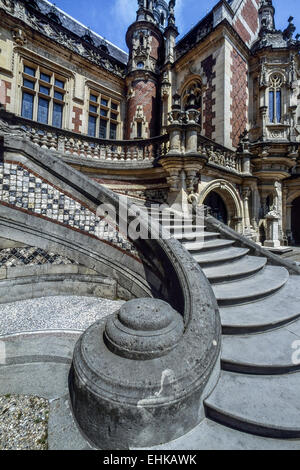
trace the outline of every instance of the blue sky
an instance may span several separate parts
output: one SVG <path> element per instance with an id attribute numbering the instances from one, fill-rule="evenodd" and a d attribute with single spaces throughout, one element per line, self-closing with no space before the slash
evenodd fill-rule
<path id="1" fill-rule="evenodd" d="M 122 49 L 127 51 L 125 40 L 125 34 L 128 26 L 134 21 L 137 7 L 137 0 L 56 0 L 55 5 L 79 21 L 118 46 Z M 205 15 L 217 2 L 217 0 L 177 0 L 175 10 L 177 23 L 181 36 L 183 35 Z M 299 0 L 272 0 L 276 10 L 276 27 L 283 30 L 287 24 L 287 20 L 290 15 L 295 17 L 294 22 L 298 32 L 300 33 L 300 15 Z"/>

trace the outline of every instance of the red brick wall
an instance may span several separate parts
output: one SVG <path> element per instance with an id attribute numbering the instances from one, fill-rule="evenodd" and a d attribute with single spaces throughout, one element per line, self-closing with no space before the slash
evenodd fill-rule
<path id="1" fill-rule="evenodd" d="M 231 129 L 232 127 L 231 137 L 233 146 L 237 147 L 239 143 L 239 138 L 247 126 L 247 115 L 248 105 L 247 107 L 248 90 L 247 64 L 234 49 L 231 54 L 232 62 L 231 68 L 232 74 L 231 83 L 232 87 L 231 94 Z"/>
<path id="2" fill-rule="evenodd" d="M 11 90 L 11 83 L 7 81 L 3 80 L 0 80 L 0 102 L 4 107 L 5 109 L 7 104 L 10 104 L 11 100 L 10 96 L 8 96 L 8 90 Z"/>
<path id="3" fill-rule="evenodd" d="M 142 105 L 143 107 L 143 114 L 148 124 L 150 133 L 147 137 L 152 137 L 158 135 L 158 127 L 160 118 L 157 106 L 157 88 L 154 82 L 150 80 L 146 81 L 140 80 L 133 83 L 132 86 L 135 92 L 133 97 L 129 100 L 127 110 L 127 121 L 126 138 L 129 139 L 131 131 L 131 125 L 134 120 L 136 114 L 137 106 Z"/>
<path id="4" fill-rule="evenodd" d="M 82 109 L 75 106 L 73 106 L 73 110 L 74 116 L 72 119 L 73 127 L 73 131 L 79 133 L 81 133 L 82 119 L 82 115 L 83 111 Z"/>
<path id="5" fill-rule="evenodd" d="M 203 128 L 205 132 L 205 136 L 212 139 L 212 134 L 215 130 L 215 126 L 213 125 L 213 121 L 215 117 L 215 112 L 213 111 L 213 107 L 215 104 L 215 98 L 213 98 L 215 91 L 215 85 L 211 84 L 216 75 L 214 69 L 216 62 L 212 55 L 202 61 L 201 65 L 205 74 L 207 78 L 207 87 L 203 99 Z"/>

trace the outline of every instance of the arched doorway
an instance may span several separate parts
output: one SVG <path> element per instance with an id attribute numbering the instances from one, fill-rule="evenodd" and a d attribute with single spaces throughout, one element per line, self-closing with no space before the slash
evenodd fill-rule
<path id="1" fill-rule="evenodd" d="M 300 196 L 299 196 L 292 202 L 291 215 L 291 229 L 294 242 L 296 245 L 300 245 Z"/>
<path id="2" fill-rule="evenodd" d="M 211 215 L 225 224 L 229 223 L 228 222 L 228 212 L 225 204 L 222 198 L 217 192 L 213 191 L 211 191 L 205 199 L 203 203 L 205 205 L 211 208 Z"/>

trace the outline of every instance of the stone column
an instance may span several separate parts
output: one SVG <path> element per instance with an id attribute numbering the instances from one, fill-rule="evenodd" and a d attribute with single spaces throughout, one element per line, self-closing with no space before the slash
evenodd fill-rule
<path id="1" fill-rule="evenodd" d="M 187 114 L 186 135 L 186 155 L 189 154 L 197 154 L 198 152 L 198 132 L 200 132 L 200 126 L 198 123 L 200 112 L 194 109 L 190 109 L 185 113 Z"/>
<path id="2" fill-rule="evenodd" d="M 248 187 L 244 188 L 243 189 L 243 196 L 244 214 L 244 226 L 246 231 L 249 231 L 250 229 L 251 223 L 250 223 L 249 204 L 249 197 L 251 193 L 250 188 Z"/>

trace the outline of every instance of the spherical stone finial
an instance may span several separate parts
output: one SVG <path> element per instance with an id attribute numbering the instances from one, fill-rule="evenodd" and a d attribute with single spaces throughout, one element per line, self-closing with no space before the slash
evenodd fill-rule
<path id="1" fill-rule="evenodd" d="M 161 300 L 146 298 L 132 300 L 123 305 L 114 315 L 108 319 L 104 333 L 104 340 L 107 346 L 111 351 L 119 356 L 135 360 L 141 360 L 152 359 L 163 356 L 176 347 L 183 334 L 184 330 L 183 320 L 180 314 L 173 309 L 169 304 Z"/>

